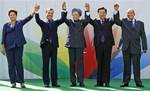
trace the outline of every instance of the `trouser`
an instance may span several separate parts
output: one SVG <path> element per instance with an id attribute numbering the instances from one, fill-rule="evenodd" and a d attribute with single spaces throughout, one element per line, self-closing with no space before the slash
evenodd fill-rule
<path id="1" fill-rule="evenodd" d="M 41 48 L 42 48 L 42 52 L 43 66 L 43 81 L 45 85 L 49 85 L 50 81 L 49 74 L 49 65 L 51 61 L 51 81 L 53 85 L 57 84 L 57 46 L 55 49 L 50 43 L 46 42 L 48 43 L 44 43 Z"/>
<path id="2" fill-rule="evenodd" d="M 84 71 L 83 56 L 83 48 L 70 48 L 68 49 L 69 51 L 69 57 L 70 71 L 70 79 L 72 84 L 76 84 L 76 80 L 75 69 L 75 65 L 77 68 L 77 78 L 78 82 L 82 84 L 83 82 L 84 84 L 83 80 L 84 82 Z"/>
<path id="3" fill-rule="evenodd" d="M 109 83 L 110 81 L 110 68 L 111 58 L 112 46 L 109 46 L 102 44 L 95 48 L 96 50 L 97 65 L 97 85 L 103 85 L 103 83 Z"/>
<path id="4" fill-rule="evenodd" d="M 135 82 L 137 84 L 142 84 L 140 77 L 140 62 L 141 54 L 140 53 L 138 54 L 133 54 L 129 52 L 131 51 L 127 50 L 125 51 L 123 51 L 123 59 L 124 65 L 123 80 L 124 85 L 125 84 L 129 83 L 129 82 L 131 78 L 131 65 L 133 62 L 133 70 Z"/>
<path id="5" fill-rule="evenodd" d="M 25 47 L 21 46 L 20 47 L 16 47 L 11 49 L 6 50 L 6 54 L 8 63 L 8 68 L 10 81 L 12 84 L 17 82 L 20 83 L 24 83 L 24 72 L 22 60 L 23 54 L 23 48 Z"/>

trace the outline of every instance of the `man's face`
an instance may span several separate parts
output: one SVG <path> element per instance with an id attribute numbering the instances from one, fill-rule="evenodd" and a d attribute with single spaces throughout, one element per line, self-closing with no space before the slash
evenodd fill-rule
<path id="1" fill-rule="evenodd" d="M 12 21 L 16 21 L 17 17 L 16 13 L 12 12 L 10 12 L 9 15 L 10 20 Z"/>
<path id="2" fill-rule="evenodd" d="M 73 20 L 79 20 L 80 18 L 80 14 L 76 11 L 75 10 L 72 14 L 73 18 Z"/>
<path id="3" fill-rule="evenodd" d="M 134 19 L 135 14 L 134 10 L 129 10 L 127 13 L 127 17 L 132 20 L 133 19 Z"/>
<path id="4" fill-rule="evenodd" d="M 54 10 L 46 10 L 46 16 L 48 20 L 53 19 Z"/>
<path id="5" fill-rule="evenodd" d="M 103 9 L 102 9 L 98 11 L 99 17 L 101 19 L 105 19 L 107 14 L 107 12 Z"/>

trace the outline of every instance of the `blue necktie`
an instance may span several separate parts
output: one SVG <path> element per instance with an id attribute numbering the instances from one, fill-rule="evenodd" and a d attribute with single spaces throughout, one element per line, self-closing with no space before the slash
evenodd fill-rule
<path id="1" fill-rule="evenodd" d="M 135 25 L 135 21 L 133 22 L 132 20 L 132 26 L 134 29 Z"/>
<path id="2" fill-rule="evenodd" d="M 135 22 L 131 21 L 129 21 L 129 23 L 130 27 L 135 28 Z"/>

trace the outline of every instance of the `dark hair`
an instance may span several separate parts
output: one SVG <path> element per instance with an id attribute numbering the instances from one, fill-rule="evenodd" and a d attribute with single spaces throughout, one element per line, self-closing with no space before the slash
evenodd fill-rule
<path id="1" fill-rule="evenodd" d="M 8 11 L 8 15 L 10 15 L 11 12 L 14 12 L 17 16 L 17 10 L 13 9 L 11 9 Z"/>
<path id="2" fill-rule="evenodd" d="M 100 7 L 102 8 L 98 8 L 97 12 L 99 12 L 99 10 L 105 10 L 106 14 L 107 13 L 107 9 L 104 7 Z"/>

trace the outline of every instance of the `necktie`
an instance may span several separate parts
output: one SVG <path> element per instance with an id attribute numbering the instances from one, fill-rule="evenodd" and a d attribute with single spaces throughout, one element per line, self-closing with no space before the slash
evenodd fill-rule
<path id="1" fill-rule="evenodd" d="M 47 33 L 48 37 L 48 40 L 51 44 L 52 40 L 52 35 L 51 24 L 53 20 L 48 20 L 48 29 Z"/>
<path id="2" fill-rule="evenodd" d="M 101 21 L 101 24 L 104 25 L 105 21 Z"/>
<path id="3" fill-rule="evenodd" d="M 132 21 L 132 26 L 134 29 L 135 25 L 135 21 Z"/>
<path id="4" fill-rule="evenodd" d="M 104 34 L 102 34 L 101 39 L 100 39 L 103 44 L 105 42 L 105 38 Z M 105 21 L 101 21 L 101 24 L 104 25 L 105 23 Z"/>
<path id="5" fill-rule="evenodd" d="M 103 34 L 101 37 L 101 42 L 104 43 L 105 42 L 105 38 Z"/>
<path id="6" fill-rule="evenodd" d="M 130 19 L 129 24 L 133 29 L 135 26 L 135 21 L 131 20 Z"/>

